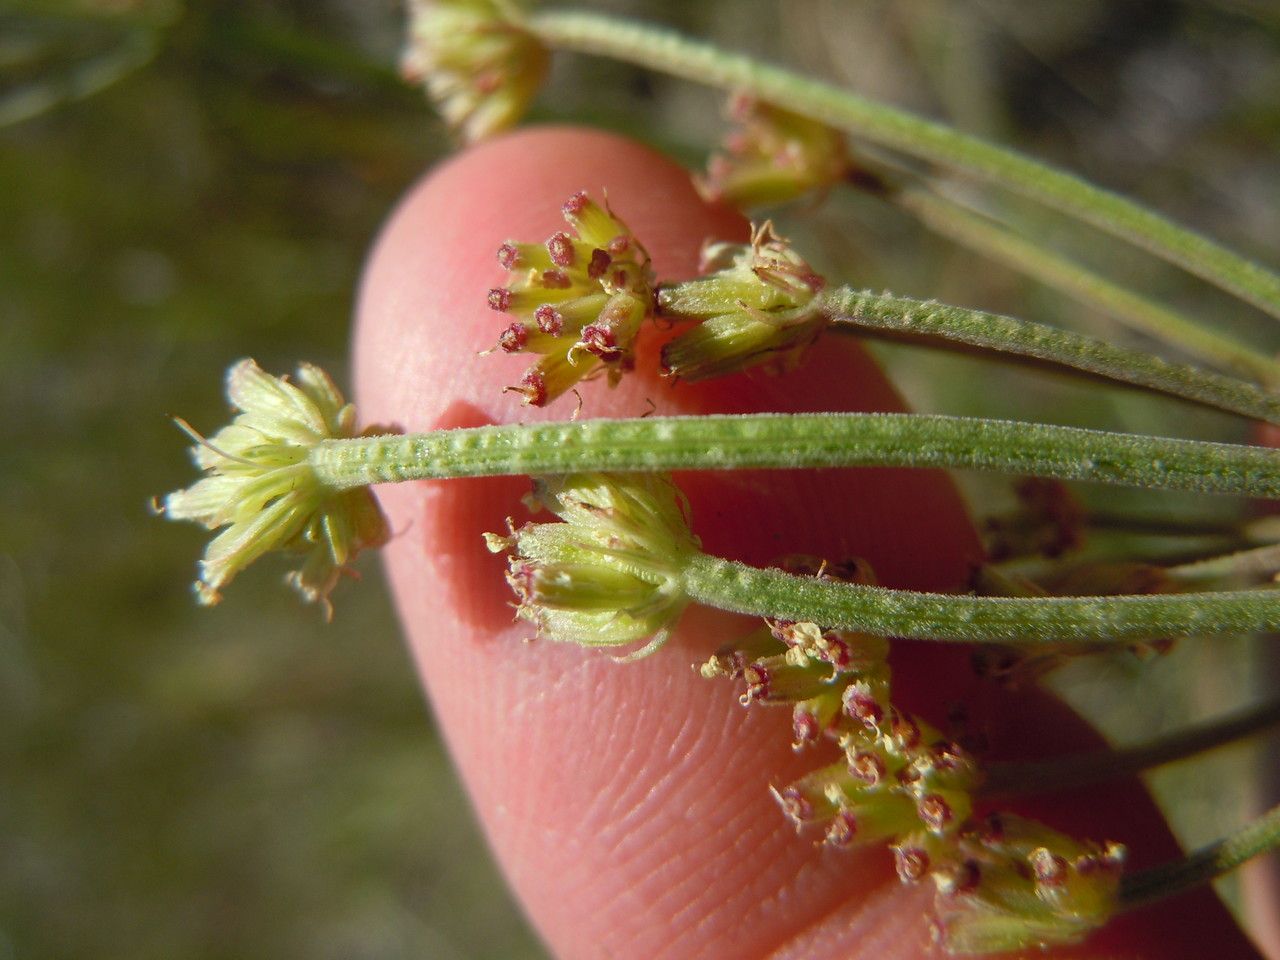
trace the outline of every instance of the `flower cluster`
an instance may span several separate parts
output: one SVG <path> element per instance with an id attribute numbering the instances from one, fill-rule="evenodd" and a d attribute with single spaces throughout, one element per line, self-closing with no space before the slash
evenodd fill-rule
<path id="1" fill-rule="evenodd" d="M 697 325 L 663 346 L 662 363 L 665 374 L 692 381 L 723 375 L 768 362 L 781 370 L 792 369 L 830 321 L 818 298 L 826 282 L 767 222 L 755 229 L 749 244 L 715 243 L 703 248 L 702 278 L 661 287 L 658 298 L 660 315 L 670 319 L 699 321 Z"/>
<path id="2" fill-rule="evenodd" d="M 699 182 L 699 189 L 708 200 L 725 200 L 739 207 L 787 202 L 812 191 L 823 191 L 846 176 L 850 166 L 844 137 L 840 132 L 818 121 L 738 93 L 729 100 L 728 117 L 737 125 L 724 142 L 722 150 L 710 158 L 706 177 Z"/>
<path id="3" fill-rule="evenodd" d="M 984 954 L 1077 942 L 1106 923 L 1114 913 L 1126 855 L 1123 845 L 1076 840 L 1039 823 L 1009 814 L 996 814 L 965 826 L 950 845 L 931 844 L 928 836 L 911 837 L 893 848 L 900 876 L 908 883 L 928 872 L 937 890 L 935 910 L 949 951 L 964 954 Z"/>
<path id="4" fill-rule="evenodd" d="M 195 589 L 202 604 L 217 603 L 223 586 L 258 557 L 276 551 L 302 554 L 304 562 L 287 579 L 308 601 L 319 602 L 331 613 L 328 597 L 350 560 L 362 549 L 381 546 L 388 539 L 388 526 L 368 487 L 335 490 L 322 485 L 308 459 L 310 450 L 322 440 L 355 436 L 355 413 L 325 372 L 309 363 L 299 365 L 294 381 L 264 373 L 253 360 L 245 359 L 232 366 L 227 374 L 227 396 L 239 415 L 206 441 L 184 426 L 197 440 L 191 455 L 206 475 L 191 487 L 168 494 L 160 509 L 170 519 L 195 521 L 212 530 L 226 527 L 206 548 Z"/>
<path id="5" fill-rule="evenodd" d="M 539 635 L 587 646 L 620 646 L 648 640 L 633 656 L 642 656 L 660 647 L 689 601 L 682 583 L 683 568 L 701 545 L 688 528 L 686 501 L 668 477 L 660 474 L 576 474 L 536 479 L 530 507 L 546 507 L 564 522 L 526 524 L 506 535 L 486 534 L 486 542 L 492 552 L 510 551 L 507 579 L 518 600 L 517 617 L 535 623 Z"/>
<path id="6" fill-rule="evenodd" d="M 949 951 L 975 953 L 1075 942 L 1108 919 L 1115 907 L 1124 848 L 1077 841 L 1042 825 L 1011 816 L 974 819 L 974 796 L 982 780 L 976 760 L 962 744 L 891 704 L 887 640 L 854 632 L 826 630 L 814 624 L 768 621 L 766 626 L 718 653 L 699 668 L 705 677 L 727 676 L 744 683 L 743 703 L 791 705 L 796 749 L 828 739 L 840 747 L 841 759 L 775 791 L 784 813 L 798 828 L 821 827 L 826 845 L 843 848 L 889 842 L 903 883 L 933 879 L 941 934 Z M 847 578 L 869 583 L 869 573 L 862 567 Z M 821 576 L 846 578 L 840 572 L 822 568 Z"/>
<path id="7" fill-rule="evenodd" d="M 470 143 L 514 125 L 523 115 L 544 80 L 549 65 L 549 53 L 543 44 L 521 26 L 518 9 L 512 0 L 410 0 L 410 42 L 401 63 L 406 80 L 423 83 L 448 125 Z"/>
<path id="8" fill-rule="evenodd" d="M 647 251 L 620 220 L 580 192 L 567 199 L 561 210 L 573 233 L 557 231 L 542 244 L 508 242 L 499 247 L 498 260 L 510 273 L 509 286 L 491 289 L 487 298 L 491 308 L 518 318 L 500 335 L 498 347 L 507 352 L 532 352 L 541 356 L 515 388 L 530 405 L 543 406 L 588 377 L 604 372 L 611 386 L 634 365 L 634 342 L 643 322 L 653 312 L 653 279 Z"/>

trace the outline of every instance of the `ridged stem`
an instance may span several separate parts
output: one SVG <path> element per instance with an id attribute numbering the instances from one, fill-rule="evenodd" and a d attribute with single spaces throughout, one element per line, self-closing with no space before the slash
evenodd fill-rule
<path id="1" fill-rule="evenodd" d="M 1280 317 L 1280 276 L 1127 199 L 1023 155 L 900 110 L 867 100 L 853 93 L 662 29 L 609 16 L 577 11 L 545 11 L 530 16 L 524 25 L 550 47 L 614 58 L 715 87 L 741 91 L 879 144 L 977 177 L 1046 204 L 1145 249 L 1230 292 L 1274 316 Z"/>
<path id="2" fill-rule="evenodd" d="M 897 337 L 922 338 L 1036 360 L 1170 395 L 1203 405 L 1274 423 L 1280 423 L 1280 397 L 1250 383 L 1189 365 L 1166 361 L 1149 353 L 1118 346 L 1068 330 L 988 312 L 892 295 L 843 287 L 823 293 L 820 303 L 833 316 L 836 329 L 844 328 Z"/>
<path id="3" fill-rule="evenodd" d="M 994 261 L 999 262 L 1131 328 L 1218 367 L 1232 370 L 1265 384 L 1280 384 L 1280 362 L 1242 343 L 1203 326 L 1171 308 L 1140 295 L 1116 283 L 988 217 L 968 209 L 963 205 L 928 190 L 913 188 L 888 192 L 890 200 L 913 214 L 930 229 Z"/>
<path id="4" fill-rule="evenodd" d="M 1256 734 L 1280 723 L 1280 701 L 1271 701 L 1230 716 L 1175 733 L 1147 743 L 1125 749 L 1103 750 L 1036 761 L 992 763 L 986 765 L 986 778 L 981 788 L 983 797 L 1000 798 L 1031 793 L 1047 793 L 1068 788 L 1079 788 L 1133 774 L 1197 755 Z"/>
<path id="5" fill-rule="evenodd" d="M 760 569 L 700 553 L 685 567 L 684 589 L 696 602 L 733 612 L 820 623 L 827 627 L 909 639 L 979 643 L 1052 644 L 1066 642 L 1126 642 L 1167 635 L 1213 635 L 1273 630 L 1280 626 L 1280 591 L 1271 589 L 1156 595 L 997 598 L 906 591 L 799 576 L 777 569 Z"/>
<path id="6" fill-rule="evenodd" d="M 1258 447 L 1107 432 L 1027 422 L 912 414 L 767 414 L 645 418 L 506 425 L 322 441 L 312 449 L 310 460 L 321 482 L 335 488 L 404 480 L 490 475 L 553 474 L 580 471 L 656 471 L 877 466 L 973 469 L 1160 489 L 1280 499 L 1280 451 Z"/>
<path id="7" fill-rule="evenodd" d="M 1122 909 L 1130 909 L 1171 897 L 1207 883 L 1235 869 L 1254 857 L 1280 848 L 1280 804 L 1231 835 L 1178 861 L 1141 871 L 1124 877 L 1121 883 L 1120 900 Z"/>

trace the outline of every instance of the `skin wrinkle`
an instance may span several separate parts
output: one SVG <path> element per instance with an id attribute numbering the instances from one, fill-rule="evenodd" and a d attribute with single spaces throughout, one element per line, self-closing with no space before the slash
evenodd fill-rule
<path id="1" fill-rule="evenodd" d="M 893 960 L 904 955 L 915 956 L 930 942 L 926 925 L 903 920 L 911 914 L 898 909 L 904 899 L 918 901 L 922 910 L 927 907 L 929 892 L 924 886 L 906 891 L 885 887 L 871 893 L 848 921 L 841 923 L 842 915 L 850 908 L 842 907 L 806 930 L 799 931 L 767 953 L 767 960 L 829 960 L 838 956 L 844 960 L 860 960 L 864 958 L 879 960 Z"/>
<path id="2" fill-rule="evenodd" d="M 923 930 L 921 919 L 886 873 L 861 869 L 862 861 L 797 840 L 763 787 L 764 777 L 782 783 L 815 765 L 815 756 L 793 756 L 781 711 L 742 710 L 687 668 L 726 638 L 681 634 L 658 657 L 625 666 L 608 663 L 607 655 L 544 644 L 520 645 L 521 629 L 508 627 L 478 636 L 454 607 L 502 591 L 498 583 L 444 583 L 431 576 L 430 548 L 421 536 L 394 541 L 386 554 L 399 609 L 442 727 L 498 858 L 534 922 L 557 956 L 595 958 L 607 951 L 627 960 L 660 956 L 759 957 L 763 949 L 830 923 L 848 926 L 847 912 L 887 897 L 902 908 L 861 915 L 863 930 Z M 503 278 L 492 253 L 505 238 L 538 239 L 560 228 L 558 205 L 571 191 L 610 179 L 619 211 L 643 237 L 662 271 L 687 272 L 661 244 L 675 237 L 691 259 L 704 235 L 731 222 L 700 207 L 683 176 L 654 155 L 607 135 L 534 130 L 488 144 L 444 165 L 398 211 L 378 244 L 362 291 L 356 391 L 367 420 L 430 427 L 452 403 L 467 403 L 495 422 L 567 418 L 570 406 L 541 411 L 521 407 L 498 391 L 524 368 L 522 357 L 474 356 L 495 339 L 502 322 L 483 305 L 483 290 Z M 867 549 L 881 575 L 925 586 L 955 581 L 973 544 L 954 490 L 934 473 L 897 471 L 823 471 L 800 476 L 760 471 L 727 484 L 702 474 L 679 477 L 693 504 L 694 524 L 710 550 L 768 563 L 782 550 Z M 712 412 L 761 404 L 816 409 L 898 403 L 891 391 L 852 343 L 842 340 L 810 358 L 802 374 L 785 382 L 749 377 L 675 387 L 636 375 L 612 393 L 595 383 L 583 389 L 587 416 L 645 410 L 650 397 L 662 412 Z M 590 794 L 629 768 L 638 779 L 658 776 L 666 757 L 650 748 L 641 770 L 633 747 L 680 732 L 688 718 L 717 716 L 703 725 L 720 735 L 690 739 L 684 788 L 645 795 L 646 821 L 632 820 L 635 856 L 623 865 L 581 814 L 594 802 Z M 895 679 L 910 710 L 927 703 L 936 717 L 938 689 L 968 672 L 962 654 L 904 644 L 895 656 Z M 435 522 L 432 499 L 387 488 L 385 500 L 396 530 Z M 703 800 L 733 830 L 689 828 L 688 813 L 704 808 L 686 799 Z M 1160 945 L 1146 960 L 1191 957 L 1148 924 L 1135 926 Z M 1215 960 L 1248 955 L 1218 922 Z M 479 533 L 458 527 L 444 550 L 480 550 Z M 678 898 L 697 900 L 673 941 L 668 921 Z M 591 699 L 608 724 L 581 720 L 580 698 Z M 459 509 L 484 488 L 457 483 Z M 743 757 L 763 773 L 759 784 L 738 772 Z M 1043 737 L 1045 722 L 1032 717 L 1028 736 Z M 699 707 L 678 722 L 666 713 Z M 520 723 L 512 723 L 511 704 L 521 704 Z M 927 552 L 905 549 L 908 543 L 928 543 Z"/>

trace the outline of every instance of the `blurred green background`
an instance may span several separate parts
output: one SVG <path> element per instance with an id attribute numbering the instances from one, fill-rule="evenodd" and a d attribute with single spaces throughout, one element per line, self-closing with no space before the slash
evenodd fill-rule
<path id="1" fill-rule="evenodd" d="M 165 418 L 178 412 L 205 430 L 222 421 L 221 371 L 245 354 L 277 372 L 309 358 L 344 376 L 352 300 L 364 253 L 399 193 L 452 144 L 421 98 L 396 78 L 403 11 L 386 0 L 12 0 L 0 3 L 0 765 L 0 958 L 516 958 L 542 955 L 497 877 L 434 735 L 374 561 L 361 587 L 343 587 L 332 626 L 281 588 L 272 566 L 245 574 L 219 609 L 197 609 L 188 590 L 202 535 L 149 517 L 148 499 L 191 480 L 184 440 Z M 1280 7 L 1266 0 L 1160 3 L 1095 0 L 826 0 L 638 2 L 591 5 L 642 16 L 782 61 L 1028 150 L 1144 200 L 1266 262 L 1276 263 L 1280 208 Z M 776 217 L 824 265 L 850 280 L 1120 335 L 1087 312 L 934 237 L 879 201 L 845 194 Z M 918 407 L 1240 440 L 1241 424 L 1115 391 L 926 352 L 884 347 L 881 354 Z M 1123 660 L 1090 666 L 1067 682 L 1119 739 L 1133 739 L 1250 697 L 1265 686 L 1254 649 L 1242 641 L 1230 659 L 1190 644 L 1151 671 Z M 647 138 L 696 166 L 717 137 L 718 95 L 616 65 L 562 56 L 535 119 L 577 119 Z M 1023 207 L 1009 208 L 1059 244 L 1275 350 L 1276 328 L 1188 279 Z M 1275 766 L 1257 748 L 1223 753 L 1226 782 L 1198 770 L 1167 785 L 1188 838 L 1205 840 L 1252 804 L 1250 772 Z M 1129 495 L 1107 503 L 1158 511 L 1232 511 L 1239 506 Z M 964 481 L 979 512 L 1008 503 L 1004 481 Z M 1139 672 L 1170 691 L 1133 700 L 1126 692 Z"/>

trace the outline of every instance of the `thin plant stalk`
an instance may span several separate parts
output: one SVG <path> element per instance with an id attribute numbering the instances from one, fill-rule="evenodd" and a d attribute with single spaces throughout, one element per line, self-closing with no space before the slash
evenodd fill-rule
<path id="1" fill-rule="evenodd" d="M 1079 788 L 1131 775 L 1194 756 L 1246 738 L 1280 724 L 1280 700 L 1273 700 L 1229 716 L 1129 748 L 1095 751 L 1036 761 L 986 764 L 986 777 L 980 792 L 988 799 Z"/>
<path id="2" fill-rule="evenodd" d="M 405 435 L 387 435 L 318 441 L 308 455 L 320 483 L 334 489 L 391 481 L 469 476 L 558 474 L 585 471 L 656 471 L 877 466 L 973 469 L 1152 488 L 1280 499 L 1280 451 L 1242 445 L 1153 437 L 1026 422 L 930 415 L 821 413 L 662 417 L 488 426 Z"/>
<path id="3" fill-rule="evenodd" d="M 851 92 L 666 30 L 606 15 L 575 11 L 544 11 L 528 17 L 524 26 L 550 47 L 609 57 L 730 91 L 738 90 L 873 142 L 985 180 L 1059 210 L 1140 247 L 1232 293 L 1273 316 L 1280 317 L 1280 275 L 1125 198 L 1021 154 L 883 104 L 872 102 Z"/>
<path id="4" fill-rule="evenodd" d="M 833 328 L 896 337 L 923 338 L 1035 360 L 1144 388 L 1214 408 L 1273 423 L 1280 423 L 1280 397 L 1251 383 L 1184 364 L 1170 362 L 1146 352 L 1115 346 L 1105 341 L 1055 327 L 988 312 L 844 287 L 823 293 L 822 306 L 835 319 Z"/>
<path id="5" fill-rule="evenodd" d="M 1012 598 L 924 593 L 797 576 L 778 569 L 760 569 L 700 553 L 690 561 L 684 572 L 684 590 L 693 600 L 719 609 L 786 620 L 814 621 L 829 627 L 909 639 L 979 643 L 1015 643 L 1023 645 L 1100 642 L 1126 642 L 1170 635 L 1216 635 L 1280 629 L 1280 590 L 1266 589 L 1183 594 Z"/>
<path id="6" fill-rule="evenodd" d="M 1165 899 L 1198 887 L 1232 871 L 1255 857 L 1280 848 L 1280 804 L 1236 832 L 1180 860 L 1131 874 L 1122 879 L 1120 893 L 1121 909 L 1132 909 Z"/>
<path id="7" fill-rule="evenodd" d="M 1168 568 L 1167 575 L 1173 580 L 1190 583 L 1237 578 L 1275 577 L 1280 571 L 1280 544 L 1269 544 L 1262 546 L 1187 563 Z"/>
<path id="8" fill-rule="evenodd" d="M 885 193 L 892 202 L 915 215 L 926 227 L 992 260 L 1001 263 L 1116 320 L 1128 328 L 1136 330 L 1209 363 L 1244 375 L 1265 384 L 1280 384 L 1280 362 L 1244 344 L 1205 327 L 1165 305 L 1138 294 L 1118 284 L 986 216 L 968 209 L 963 205 L 926 189 L 909 188 Z"/>

